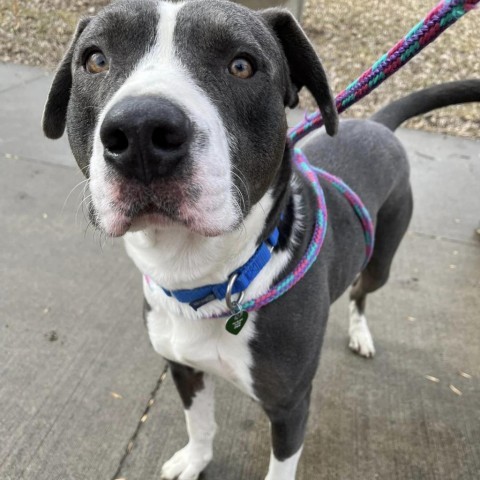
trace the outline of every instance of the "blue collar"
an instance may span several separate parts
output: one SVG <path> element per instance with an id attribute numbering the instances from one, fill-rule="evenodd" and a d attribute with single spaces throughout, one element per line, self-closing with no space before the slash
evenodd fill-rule
<path id="1" fill-rule="evenodd" d="M 162 290 L 169 296 L 174 298 L 183 303 L 187 303 L 195 310 L 216 299 L 221 301 L 226 297 L 227 287 L 230 280 L 236 275 L 233 285 L 231 293 L 234 294 L 240 293 L 246 290 L 271 258 L 274 247 L 278 244 L 279 234 L 277 226 L 267 239 L 257 249 L 251 258 L 242 266 L 233 272 L 226 281 L 222 283 L 204 286 L 192 289 L 176 290 L 168 290 L 162 287 Z M 147 277 L 147 281 L 150 285 L 151 279 Z"/>

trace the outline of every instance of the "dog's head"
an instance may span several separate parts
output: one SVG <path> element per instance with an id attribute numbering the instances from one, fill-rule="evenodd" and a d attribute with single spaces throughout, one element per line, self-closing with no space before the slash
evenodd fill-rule
<path id="1" fill-rule="evenodd" d="M 236 228 L 277 179 L 284 155 L 286 130 L 285 107 L 294 107 L 298 101 L 298 92 L 304 85 L 311 91 L 322 112 L 328 134 L 334 134 L 337 124 L 337 114 L 324 71 L 311 45 L 296 21 L 287 11 L 272 9 L 256 13 L 233 3 L 216 0 L 203 0 L 173 3 L 150 0 L 119 0 L 94 17 L 81 20 L 68 50 L 57 71 L 46 104 L 43 121 L 44 133 L 50 138 L 59 138 L 67 127 L 71 148 L 80 168 L 89 178 L 94 222 L 109 235 L 119 236 L 128 231 L 154 225 L 160 227 L 175 223 L 206 236 L 220 235 Z"/>

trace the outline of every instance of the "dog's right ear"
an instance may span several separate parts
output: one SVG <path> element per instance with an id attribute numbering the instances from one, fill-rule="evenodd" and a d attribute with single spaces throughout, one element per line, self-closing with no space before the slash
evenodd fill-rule
<path id="1" fill-rule="evenodd" d="M 79 37 L 90 21 L 91 17 L 80 19 L 69 47 L 57 69 L 45 106 L 43 114 L 42 123 L 44 134 L 51 139 L 59 139 L 63 134 L 65 129 L 67 110 L 72 83 L 71 62 L 75 45 Z"/>

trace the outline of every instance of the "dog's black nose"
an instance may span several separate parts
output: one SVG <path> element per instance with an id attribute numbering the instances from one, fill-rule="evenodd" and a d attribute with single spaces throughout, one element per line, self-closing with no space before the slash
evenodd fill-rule
<path id="1" fill-rule="evenodd" d="M 191 123 L 186 115 L 178 106 L 166 99 L 149 96 L 140 96 L 136 97 L 127 97 L 114 105 L 108 112 L 103 121 L 100 131 L 100 137 L 104 147 L 104 159 L 126 177 L 135 178 L 147 185 L 157 178 L 169 175 L 187 154 L 193 130 Z"/>

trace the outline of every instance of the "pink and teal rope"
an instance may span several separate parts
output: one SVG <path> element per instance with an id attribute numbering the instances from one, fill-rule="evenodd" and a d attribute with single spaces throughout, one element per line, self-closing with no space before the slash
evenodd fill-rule
<path id="1" fill-rule="evenodd" d="M 303 277 L 313 264 L 317 258 L 323 245 L 327 229 L 328 216 L 324 194 L 316 172 L 310 164 L 303 153 L 300 149 L 295 149 L 293 159 L 296 167 L 299 171 L 309 182 L 315 192 L 317 200 L 317 208 L 315 220 L 315 225 L 312 237 L 305 254 L 294 270 L 279 282 L 269 289 L 265 294 L 246 302 L 240 306 L 242 310 L 251 311 L 255 311 L 275 300 L 281 296 L 295 285 Z"/>
<path id="2" fill-rule="evenodd" d="M 312 167 L 316 174 L 327 181 L 339 191 L 347 200 L 353 209 L 360 221 L 364 232 L 365 244 L 365 259 L 362 269 L 366 266 L 373 253 L 374 243 L 374 226 L 368 211 L 358 195 L 341 179 L 322 169 L 317 167 Z"/>
<path id="3" fill-rule="evenodd" d="M 366 71 L 336 97 L 336 106 L 339 113 L 341 113 L 379 86 L 384 81 L 407 63 L 425 47 L 432 42 L 444 31 L 469 11 L 476 7 L 480 0 L 443 0 L 397 44 L 381 57 Z M 314 112 L 293 128 L 287 136 L 293 145 L 309 133 L 323 125 L 323 120 L 320 112 Z"/>

